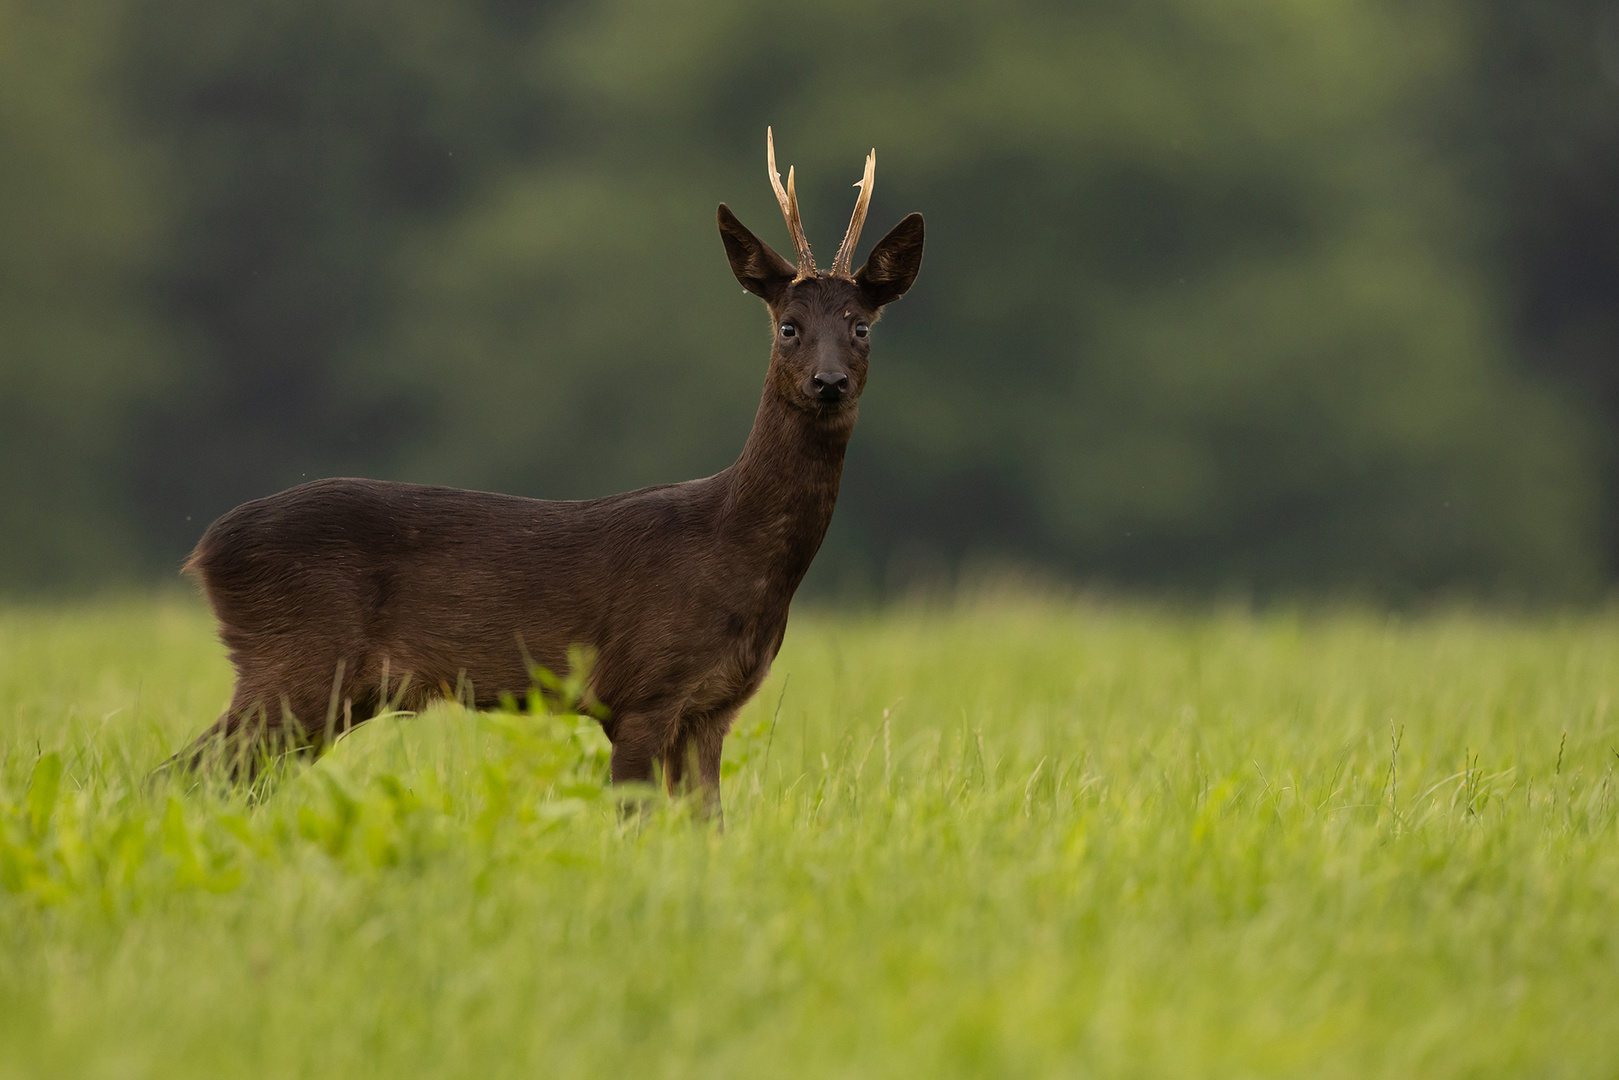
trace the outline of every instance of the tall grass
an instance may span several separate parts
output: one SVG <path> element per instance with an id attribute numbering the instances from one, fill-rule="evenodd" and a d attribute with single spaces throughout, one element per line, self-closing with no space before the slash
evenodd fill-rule
<path id="1" fill-rule="evenodd" d="M 1174 611 L 1000 597 L 867 616 L 798 616 L 770 681 L 741 718 L 727 752 L 723 836 L 663 801 L 626 820 L 604 788 L 605 741 L 575 716 L 476 716 L 448 706 L 362 728 L 313 768 L 289 772 L 268 795 L 143 783 L 149 769 L 218 713 L 230 681 L 205 613 L 192 604 L 144 601 L 0 615 L 0 1077 L 251 1075 L 411 1076 L 792 1075 L 1435 1076 L 1612 1074 L 1619 1060 L 1619 839 L 1614 788 L 1619 614 L 1521 621 L 1458 613 L 1404 621 L 1383 615 Z"/>

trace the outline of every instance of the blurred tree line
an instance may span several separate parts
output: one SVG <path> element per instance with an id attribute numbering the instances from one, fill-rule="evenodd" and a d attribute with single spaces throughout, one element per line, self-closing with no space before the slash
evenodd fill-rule
<path id="1" fill-rule="evenodd" d="M 1619 5 L 1410 0 L 928 3 L 904 0 L 789 7 L 722 0 L 237 0 L 86 0 L 72 5 L 0 0 L 0 590 L 44 591 L 170 574 L 208 521 L 236 503 L 319 475 L 364 474 L 576 498 L 709 473 L 732 460 L 753 417 L 770 335 L 763 311 L 730 278 L 712 216 L 724 199 L 761 235 L 787 245 L 763 166 L 766 123 L 797 174 L 812 241 L 830 256 L 846 223 L 864 150 L 878 147 L 878 175 L 865 249 L 906 211 L 926 212 L 930 242 L 920 283 L 883 324 L 835 527 L 814 573 L 821 590 L 858 594 L 976 561 L 1026 562 L 1080 578 L 1152 587 L 1579 598 L 1604 591 L 1616 571 L 1614 440 L 1619 424 Z"/>

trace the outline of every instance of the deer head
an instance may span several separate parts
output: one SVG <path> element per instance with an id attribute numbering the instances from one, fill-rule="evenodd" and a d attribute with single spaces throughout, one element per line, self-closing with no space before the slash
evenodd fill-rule
<path id="1" fill-rule="evenodd" d="M 718 223 L 731 267 L 744 289 L 766 301 L 775 328 L 768 384 L 790 405 L 828 419 L 852 423 L 857 400 L 866 383 L 870 328 L 880 319 L 883 307 L 905 294 L 919 273 L 924 241 L 923 217 L 915 212 L 906 217 L 874 247 L 865 264 L 852 274 L 850 268 L 870 199 L 874 179 L 875 150 L 868 156 L 854 213 L 830 271 L 818 272 L 799 214 L 792 168 L 784 187 L 776 167 L 772 133 L 767 129 L 767 169 L 797 254 L 796 267 L 747 229 L 723 202 L 718 209 Z"/>

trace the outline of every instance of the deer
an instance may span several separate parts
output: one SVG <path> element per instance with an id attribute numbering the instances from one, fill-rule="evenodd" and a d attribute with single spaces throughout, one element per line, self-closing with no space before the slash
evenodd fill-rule
<path id="1" fill-rule="evenodd" d="M 236 675 L 230 703 L 212 726 L 170 761 L 191 770 L 229 760 L 234 781 L 272 746 L 316 757 L 345 732 L 383 711 L 418 711 L 447 696 L 483 710 L 528 693 L 536 665 L 560 672 L 581 649 L 588 653 L 587 698 L 609 741 L 612 784 L 651 784 L 658 765 L 670 796 L 699 794 L 702 814 L 720 818 L 720 767 L 724 739 L 740 709 L 760 689 L 783 642 L 791 602 L 829 528 L 868 370 L 871 333 L 887 305 L 907 294 L 919 273 L 925 235 L 922 215 L 907 215 L 852 269 L 874 182 L 875 149 L 867 156 L 854 211 L 830 270 L 818 271 L 801 219 L 792 168 L 783 187 L 768 127 L 766 167 L 797 256 L 789 263 L 720 203 L 717 226 L 736 281 L 768 308 L 773 337 L 762 397 L 750 432 L 735 463 L 711 476 L 593 499 L 568 502 L 371 479 L 325 478 L 244 503 L 210 524 L 183 567 L 200 581 Z"/>

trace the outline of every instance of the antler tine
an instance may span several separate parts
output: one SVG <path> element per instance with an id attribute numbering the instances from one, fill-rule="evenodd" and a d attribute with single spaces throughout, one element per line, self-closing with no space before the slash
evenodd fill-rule
<path id="1" fill-rule="evenodd" d="M 875 151 L 873 147 L 868 155 L 862 180 L 856 184 L 861 190 L 846 235 L 835 258 L 831 273 L 833 277 L 852 277 L 850 268 L 869 205 L 874 180 L 875 160 Z"/>
<path id="2" fill-rule="evenodd" d="M 776 164 L 772 129 L 767 126 L 767 155 L 770 180 L 787 224 L 797 253 L 798 265 L 798 279 L 817 276 L 817 269 L 800 218 L 794 185 L 793 168 L 789 169 L 787 184 L 784 190 Z"/>

